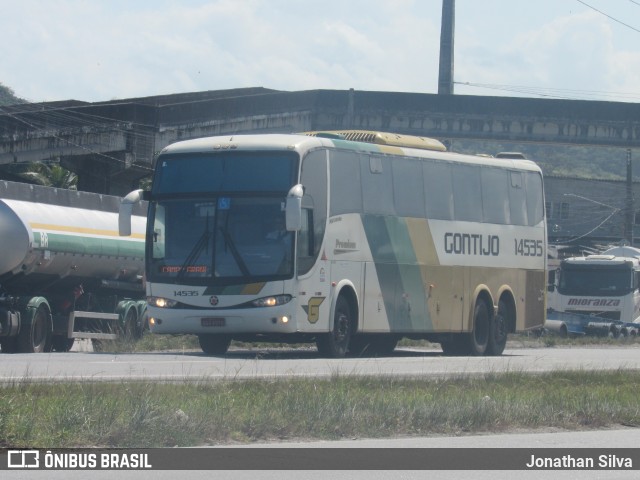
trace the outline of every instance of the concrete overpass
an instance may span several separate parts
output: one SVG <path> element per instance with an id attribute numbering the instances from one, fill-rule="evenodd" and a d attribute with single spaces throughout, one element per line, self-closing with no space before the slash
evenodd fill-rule
<path id="1" fill-rule="evenodd" d="M 140 178 L 148 175 L 157 152 L 173 141 L 212 135 L 257 132 L 295 132 L 308 130 L 353 128 L 379 130 L 433 137 L 443 140 L 467 139 L 490 140 L 519 143 L 531 142 L 619 147 L 632 149 L 640 147 L 640 105 L 631 103 L 522 98 L 342 90 L 318 90 L 287 92 L 258 88 L 246 88 L 159 96 L 93 103 L 73 101 L 20 105 L 0 108 L 0 164 L 58 159 L 64 167 L 79 175 L 79 189 L 101 193 L 122 194 L 132 189 Z"/>

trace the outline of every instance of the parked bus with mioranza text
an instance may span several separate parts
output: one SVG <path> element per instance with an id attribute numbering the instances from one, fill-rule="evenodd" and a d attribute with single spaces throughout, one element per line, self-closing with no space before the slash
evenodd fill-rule
<path id="1" fill-rule="evenodd" d="M 120 219 L 121 234 L 127 235 L 130 207 L 142 199 L 149 201 L 146 241 L 146 284 L 150 330 L 159 334 L 196 334 L 203 352 L 215 355 L 225 354 L 231 341 L 315 342 L 321 355 L 337 358 L 347 355 L 382 355 L 392 352 L 401 338 L 425 339 L 441 345 L 445 355 L 502 355 L 508 333 L 541 327 L 544 323 L 546 275 L 546 230 L 542 174 L 535 162 L 519 159 L 502 159 L 450 153 L 437 140 L 378 132 L 345 131 L 296 134 L 231 135 L 182 141 L 163 148 L 157 159 L 151 191 L 134 190 L 122 200 Z"/>

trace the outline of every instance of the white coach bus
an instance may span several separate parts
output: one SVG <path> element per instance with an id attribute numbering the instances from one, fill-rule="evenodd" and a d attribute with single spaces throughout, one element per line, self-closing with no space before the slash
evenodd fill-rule
<path id="1" fill-rule="evenodd" d="M 500 159 L 450 153 L 436 140 L 375 132 L 347 131 L 289 135 L 279 134 L 222 136 L 178 142 L 163 149 L 157 160 L 151 192 L 135 191 L 126 196 L 121 207 L 121 234 L 127 235 L 131 205 L 145 198 L 149 203 L 146 244 L 146 284 L 150 330 L 159 334 L 196 334 L 205 354 L 225 354 L 232 339 L 248 341 L 315 342 L 320 353 L 328 357 L 389 354 L 403 336 L 440 343 L 446 355 L 501 355 L 509 332 L 541 327 L 544 323 L 546 279 L 546 230 L 541 170 L 530 160 Z"/>

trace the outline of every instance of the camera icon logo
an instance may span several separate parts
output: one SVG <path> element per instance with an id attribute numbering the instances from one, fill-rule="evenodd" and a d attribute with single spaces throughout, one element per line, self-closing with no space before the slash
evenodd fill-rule
<path id="1" fill-rule="evenodd" d="M 41 453 L 37 450 L 8 450 L 8 468 L 15 468 L 19 469 L 32 468 L 39 468 L 40 464 L 39 457 Z"/>

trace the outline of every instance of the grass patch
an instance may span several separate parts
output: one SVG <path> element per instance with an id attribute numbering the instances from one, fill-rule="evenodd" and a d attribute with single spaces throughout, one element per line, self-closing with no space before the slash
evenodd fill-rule
<path id="1" fill-rule="evenodd" d="M 196 350 L 200 351 L 201 349 L 196 335 L 162 335 L 145 332 L 141 339 L 129 346 L 134 351 L 140 352 L 159 351 L 169 351 L 173 350 L 178 351 Z M 120 342 L 116 342 L 116 347 Z"/>
<path id="2" fill-rule="evenodd" d="M 330 379 L 300 379 L 233 381 L 193 384 L 124 383 L 120 385 L 97 383 L 43 384 L 21 381 L 0 388 L 0 447 L 25 448 L 51 448 L 96 446 L 115 447 L 153 447 L 240 443 L 272 440 L 366 438 L 487 432 L 501 432 L 518 429 L 590 429 L 618 425 L 640 426 L 640 405 L 637 396 L 640 386 L 640 371 L 615 371 L 611 372 L 559 372 L 537 375 L 514 373 L 447 379 L 419 379 L 367 378 L 336 375 Z"/>

